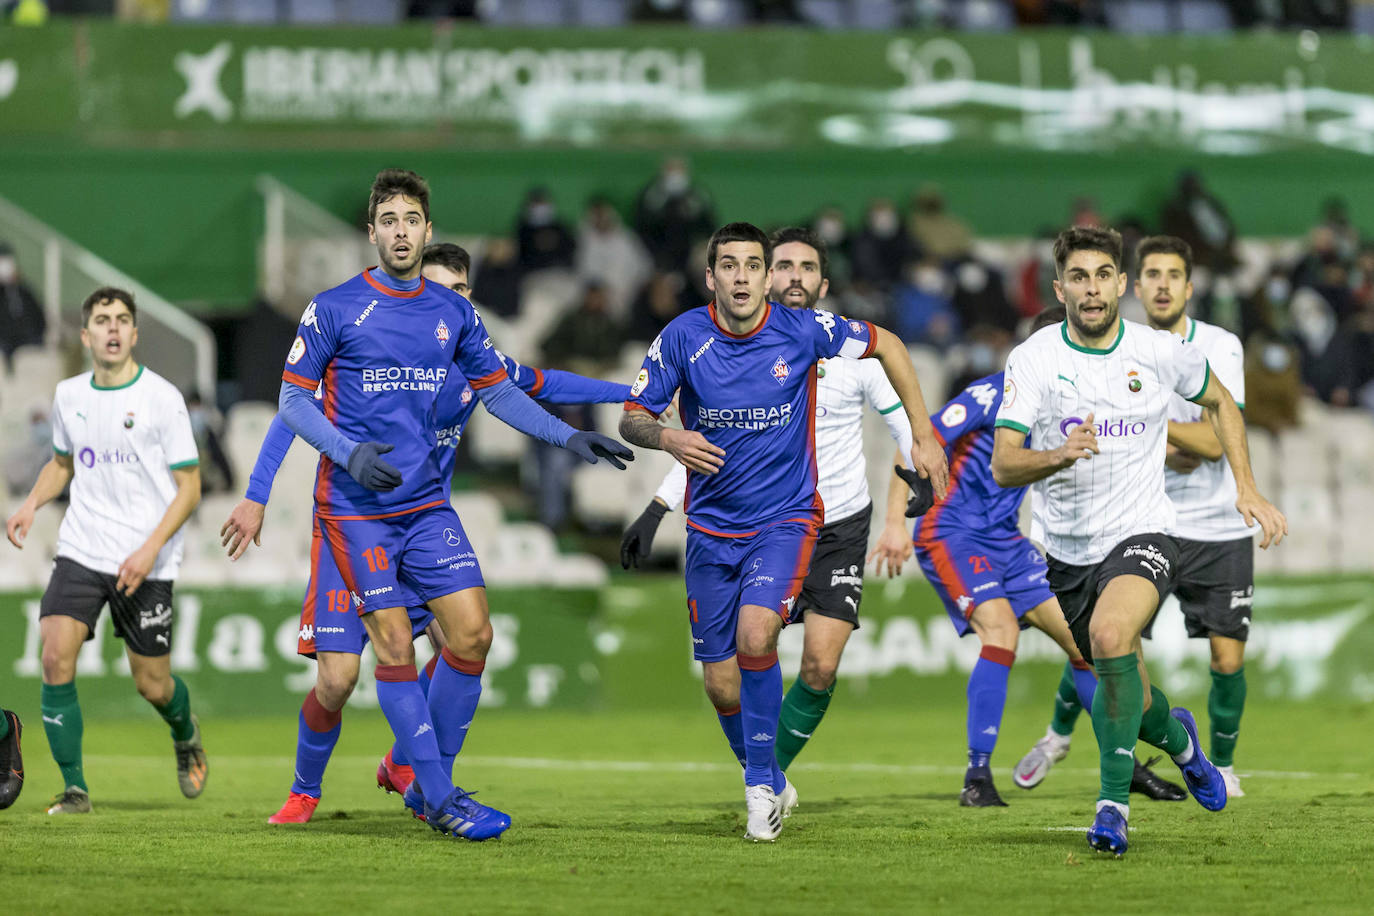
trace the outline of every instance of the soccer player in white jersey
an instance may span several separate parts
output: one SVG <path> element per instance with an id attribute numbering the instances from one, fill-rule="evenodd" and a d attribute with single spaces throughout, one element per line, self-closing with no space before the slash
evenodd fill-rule
<path id="1" fill-rule="evenodd" d="M 906 500 L 895 500 L 871 556 L 867 544 L 872 509 L 862 455 L 862 418 L 865 402 L 882 415 L 903 457 L 911 454 L 912 429 L 897 395 L 877 360 L 831 359 L 818 362 L 816 441 L 818 487 L 826 514 L 792 620 L 805 620 L 801 673 L 783 698 L 775 752 L 780 768 L 785 771 L 818 727 L 834 694 L 837 670 L 848 638 L 859 625 L 858 608 L 862 599 L 863 571 L 867 559 L 876 556 L 880 573 L 885 559 L 893 576 L 912 551 L 903 513 Z M 824 241 L 808 228 L 788 227 L 774 232 L 770 298 L 793 309 L 810 310 L 827 296 L 829 280 L 827 251 Z M 648 558 L 654 534 L 665 513 L 680 508 L 687 489 L 687 468 L 676 462 L 647 508 L 626 531 L 621 544 L 622 565 L 627 569 Z M 738 697 L 717 712 L 721 717 L 739 715 Z"/>
<path id="2" fill-rule="evenodd" d="M 41 602 L 42 674 L 41 713 L 52 754 L 61 771 L 65 788 L 48 807 L 48 814 L 88 813 L 92 809 L 82 763 L 82 716 L 74 680 L 78 654 L 84 641 L 94 637 L 98 616 L 108 602 L 116 635 L 123 638 L 135 687 L 171 727 L 181 793 L 192 799 L 203 791 L 208 768 L 186 684 L 170 670 L 173 582 L 182 557 L 181 527 L 200 500 L 198 453 L 183 397 L 172 384 L 135 361 L 133 349 L 137 342 L 136 307 L 131 293 L 108 287 L 94 291 L 82 305 L 82 342 L 90 354 L 94 369 L 58 383 L 52 414 L 54 456 L 43 469 L 23 505 L 7 520 L 7 538 L 21 550 L 38 508 L 59 496 L 70 482 L 70 504 L 62 522 L 52 576 Z"/>
<path id="3" fill-rule="evenodd" d="M 1246 694 L 1244 650 L 1251 622 L 1253 590 L 1253 531 L 1236 510 L 1237 483 L 1212 427 L 1197 406 L 1177 395 L 1170 403 L 1165 488 L 1177 512 L 1179 571 L 1173 590 L 1179 599 L 1189 637 L 1209 639 L 1211 654 L 1211 686 L 1208 705 L 1211 728 L 1210 757 L 1223 776 L 1229 798 L 1243 795 L 1232 765 Z M 1191 281 L 1192 251 L 1185 241 L 1168 235 L 1143 238 L 1137 245 L 1135 294 L 1144 303 L 1150 326 L 1180 336 L 1202 350 L 1212 371 L 1243 409 L 1245 397 L 1242 343 L 1233 333 L 1187 316 L 1186 308 L 1193 291 Z M 1047 766 L 1035 768 L 1036 762 L 1055 763 L 1067 753 L 1070 733 L 1080 707 L 1070 702 L 1056 711 L 1055 722 L 1016 769 L 1043 773 Z M 1152 620 L 1142 635 L 1149 637 Z"/>
<path id="4" fill-rule="evenodd" d="M 1137 737 L 1162 749 L 1179 765 L 1190 793 L 1208 810 L 1219 810 L 1227 803 L 1224 780 L 1202 751 L 1191 714 L 1181 707 L 1169 711 L 1166 695 L 1147 680 L 1139 635 L 1178 576 L 1175 510 L 1165 491 L 1163 477 L 1170 404 L 1175 393 L 1199 405 L 1216 432 L 1237 480 L 1236 508 L 1249 524 L 1260 524 L 1266 549 L 1286 532 L 1285 516 L 1259 494 L 1250 469 L 1241 414 L 1224 385 L 1212 374 L 1203 351 L 1176 335 L 1122 320 L 1117 299 L 1125 291 L 1120 235 L 1111 230 L 1076 228 L 1062 232 L 1055 242 L 1056 294 L 1066 307 L 1067 322 L 1038 331 L 1009 354 L 992 460 L 994 477 L 1001 486 L 1033 485 L 1040 498 L 1032 503 L 1048 554 L 1049 578 L 1083 654 L 1093 662 L 1099 681 L 1091 712 L 1100 752 L 1101 793 L 1087 838 L 1091 847 L 1121 856 L 1126 851 L 1129 790 Z M 1028 433 L 1036 448 L 1023 448 Z"/>

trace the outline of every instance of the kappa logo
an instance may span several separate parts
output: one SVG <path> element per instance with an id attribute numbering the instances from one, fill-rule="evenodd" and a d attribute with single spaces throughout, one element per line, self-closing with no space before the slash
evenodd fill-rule
<path id="1" fill-rule="evenodd" d="M 661 369 L 665 369 L 662 353 L 662 335 L 660 334 L 654 340 L 647 351 L 646 358 L 658 363 Z"/>
<path id="2" fill-rule="evenodd" d="M 450 331 L 442 317 L 435 328 L 434 335 L 440 346 L 445 347 L 450 338 Z M 489 348 L 492 342 L 488 337 L 483 345 Z"/>
<path id="3" fill-rule="evenodd" d="M 794 608 L 797 598 L 796 596 L 790 596 L 782 601 L 782 605 L 790 616 Z"/>
<path id="4" fill-rule="evenodd" d="M 780 385 L 784 384 L 790 373 L 790 368 L 782 356 L 779 356 L 771 369 L 772 376 L 777 380 Z"/>
<path id="5" fill-rule="evenodd" d="M 373 299 L 354 322 L 354 326 L 361 326 L 366 319 L 371 315 L 378 303 L 378 300 Z"/>
<path id="6" fill-rule="evenodd" d="M 826 309 L 813 309 L 813 316 L 816 321 L 825 330 L 829 341 L 833 342 L 834 336 L 834 329 L 836 325 L 836 319 L 834 314 Z"/>
<path id="7" fill-rule="evenodd" d="M 233 51 L 231 42 L 223 41 L 204 54 L 198 55 L 187 52 L 179 52 L 174 59 L 174 65 L 186 81 L 187 89 L 174 105 L 173 114 L 183 119 L 200 110 L 205 110 L 215 121 L 226 122 L 233 116 L 233 104 L 221 89 L 220 81 L 222 72 Z"/>
<path id="8" fill-rule="evenodd" d="M 967 388 L 968 394 L 982 407 L 984 415 L 988 414 L 995 401 L 997 392 L 995 386 L 987 383 L 983 383 Z"/>
<path id="9" fill-rule="evenodd" d="M 760 732 L 751 736 L 750 740 L 757 742 L 768 742 L 773 740 L 774 736 L 771 734 Z"/>
<path id="10" fill-rule="evenodd" d="M 421 724 L 412 737 L 418 737 L 433 730 L 431 725 L 428 723 L 421 723 Z"/>
<path id="11" fill-rule="evenodd" d="M 693 364 L 709 350 L 715 339 L 714 334 L 701 345 L 689 359 L 689 363 Z"/>
<path id="12" fill-rule="evenodd" d="M 312 300 L 305 309 L 300 320 L 300 324 L 305 327 L 310 327 L 314 329 L 317 334 L 321 334 L 318 325 L 317 311 L 318 307 L 316 302 Z"/>
<path id="13" fill-rule="evenodd" d="M 968 609 L 972 603 L 972 597 L 968 595 L 960 595 L 956 600 L 956 604 L 961 612 L 967 613 Z"/>
<path id="14" fill-rule="evenodd" d="M 298 640 L 305 642 L 310 642 L 314 640 L 314 630 L 312 625 L 308 624 L 304 624 L 300 629 L 298 636 Z"/>
<path id="15" fill-rule="evenodd" d="M 363 605 L 363 601 L 361 597 L 354 591 L 350 591 L 350 594 L 356 608 L 357 607 L 361 607 Z"/>

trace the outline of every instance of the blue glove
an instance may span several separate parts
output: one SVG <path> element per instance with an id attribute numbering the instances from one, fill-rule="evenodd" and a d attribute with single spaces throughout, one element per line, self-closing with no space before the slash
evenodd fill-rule
<path id="1" fill-rule="evenodd" d="M 347 470 L 350 476 L 362 486 L 370 491 L 387 492 L 393 490 L 402 483 L 400 471 L 379 456 L 393 450 L 393 445 L 376 442 L 366 442 L 358 445 L 349 456 Z"/>
<path id="2" fill-rule="evenodd" d="M 596 464 L 599 458 L 603 459 L 619 469 L 623 470 L 627 467 L 620 459 L 627 461 L 634 461 L 634 453 L 628 447 L 613 439 L 594 432 L 580 431 L 574 433 L 563 446 L 589 463 Z"/>

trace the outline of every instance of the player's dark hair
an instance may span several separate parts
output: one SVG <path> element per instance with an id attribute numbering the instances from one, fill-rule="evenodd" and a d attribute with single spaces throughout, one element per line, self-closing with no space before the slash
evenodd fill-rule
<path id="1" fill-rule="evenodd" d="M 1060 305 L 1051 308 L 1047 308 L 1033 318 L 1029 333 L 1033 334 L 1046 327 L 1066 321 L 1066 309 Z"/>
<path id="2" fill-rule="evenodd" d="M 386 169 L 378 173 L 371 188 L 368 206 L 368 223 L 374 222 L 377 208 L 379 204 L 397 195 L 417 200 L 421 206 L 426 222 L 430 222 L 429 187 L 426 180 L 413 171 L 402 169 Z"/>
<path id="3" fill-rule="evenodd" d="M 828 254 L 825 242 L 816 232 L 809 228 L 797 226 L 789 226 L 776 230 L 772 235 L 770 241 L 774 250 L 781 245 L 796 242 L 805 244 L 818 251 L 820 272 L 823 279 L 829 279 L 828 262 Z"/>
<path id="4" fill-rule="evenodd" d="M 1097 251 L 1109 255 L 1119 272 L 1122 264 L 1123 246 L 1121 235 L 1115 230 L 1108 228 L 1082 227 L 1073 227 L 1059 233 L 1054 242 L 1053 251 L 1057 275 L 1062 277 L 1067 260 L 1072 253 L 1078 251 Z"/>
<path id="5" fill-rule="evenodd" d="M 719 246 L 733 242 L 747 242 L 760 244 L 765 264 L 771 264 L 772 247 L 767 235 L 755 225 L 745 222 L 735 222 L 724 225 L 715 231 L 709 241 L 707 251 L 707 264 L 709 269 L 714 269 Z"/>
<path id="6" fill-rule="evenodd" d="M 469 253 L 463 248 L 453 243 L 434 243 L 425 247 L 422 254 L 422 266 L 436 265 L 457 273 L 469 274 L 471 261 Z"/>
<path id="7" fill-rule="evenodd" d="M 81 308 L 82 322 L 83 328 L 87 325 L 95 306 L 104 303 L 122 302 L 128 308 L 134 325 L 137 326 L 137 310 L 132 293 L 116 287 L 101 287 L 92 292 L 83 303 Z"/>
<path id="8" fill-rule="evenodd" d="M 1190 279 L 1193 262 L 1193 255 L 1191 247 L 1187 242 L 1177 237 L 1164 235 L 1143 237 L 1136 246 L 1135 257 L 1135 265 L 1137 273 L 1141 270 L 1145 258 L 1150 255 L 1161 254 L 1170 254 L 1179 256 L 1184 262 L 1186 279 Z"/>

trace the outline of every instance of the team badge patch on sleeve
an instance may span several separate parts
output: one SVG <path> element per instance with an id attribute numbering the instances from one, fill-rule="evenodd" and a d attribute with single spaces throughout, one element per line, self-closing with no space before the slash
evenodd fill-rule
<path id="1" fill-rule="evenodd" d="M 630 391 L 631 396 L 637 397 L 644 391 L 648 384 L 649 380 L 649 374 L 647 369 L 642 368 L 639 372 L 637 377 Z"/>
<path id="2" fill-rule="evenodd" d="M 443 319 L 441 318 L 436 327 L 434 333 L 436 339 L 441 347 L 446 345 L 450 338 L 450 331 Z"/>
<path id="3" fill-rule="evenodd" d="M 790 374 L 790 368 L 782 356 L 779 356 L 773 366 L 771 373 L 780 385 L 784 383 Z"/>

